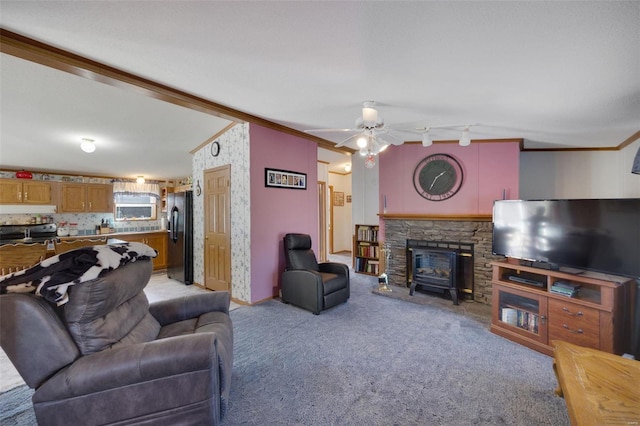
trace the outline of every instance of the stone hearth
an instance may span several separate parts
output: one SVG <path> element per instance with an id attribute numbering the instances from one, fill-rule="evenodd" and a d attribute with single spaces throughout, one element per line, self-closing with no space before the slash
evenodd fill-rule
<path id="1" fill-rule="evenodd" d="M 449 218 L 444 217 L 432 218 L 425 216 L 425 218 L 396 218 L 388 215 L 383 217 L 385 230 L 385 242 L 390 244 L 391 254 L 386 270 L 391 285 L 407 287 L 406 266 L 406 258 L 405 253 L 407 240 L 450 241 L 464 243 L 472 243 L 474 247 L 474 300 L 478 302 L 491 305 L 491 284 L 492 270 L 490 262 L 504 259 L 492 254 L 492 226 L 491 217 Z"/>

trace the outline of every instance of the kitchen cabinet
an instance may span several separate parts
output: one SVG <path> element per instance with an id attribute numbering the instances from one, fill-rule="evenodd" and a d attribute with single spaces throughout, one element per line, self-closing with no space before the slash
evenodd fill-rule
<path id="1" fill-rule="evenodd" d="M 158 253 L 157 257 L 153 259 L 154 271 L 157 270 L 166 269 L 167 265 L 167 231 L 159 231 L 157 232 L 140 233 L 130 234 L 116 234 L 112 237 L 130 242 L 139 242 L 147 245 L 156 250 Z"/>
<path id="2" fill-rule="evenodd" d="M 60 186 L 60 199 L 59 212 L 64 213 L 93 212 L 113 212 L 113 186 L 110 184 L 95 184 L 73 183 L 62 183 Z"/>
<path id="3" fill-rule="evenodd" d="M 44 181 L 23 180 L 15 179 L 0 179 L 0 204 L 51 204 L 52 200 L 51 189 L 51 183 Z"/>

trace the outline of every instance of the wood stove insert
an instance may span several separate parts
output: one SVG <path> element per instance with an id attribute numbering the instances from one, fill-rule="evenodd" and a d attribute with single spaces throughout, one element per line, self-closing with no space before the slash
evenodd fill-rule
<path id="1" fill-rule="evenodd" d="M 473 261 L 473 244 L 439 241 L 407 240 L 406 257 L 408 285 L 410 289 L 410 295 L 414 295 L 415 289 L 419 286 L 425 290 L 443 293 L 449 292 L 454 304 L 459 305 L 459 293 L 466 293 L 473 297 L 473 275 L 472 271 Z"/>

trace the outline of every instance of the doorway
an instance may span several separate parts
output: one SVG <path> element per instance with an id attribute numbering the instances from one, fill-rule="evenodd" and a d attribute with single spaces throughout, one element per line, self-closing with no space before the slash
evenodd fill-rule
<path id="1" fill-rule="evenodd" d="M 205 218 L 204 225 L 205 229 L 204 242 L 204 275 L 205 287 L 212 290 L 231 291 L 231 243 L 230 200 L 230 164 L 204 171 L 204 214 Z"/>
<path id="2" fill-rule="evenodd" d="M 318 181 L 318 188 L 319 228 L 318 232 L 319 240 L 319 261 L 323 262 L 327 261 L 327 234 L 331 235 L 330 228 L 331 230 L 331 224 L 327 222 L 327 205 L 326 182 Z"/>

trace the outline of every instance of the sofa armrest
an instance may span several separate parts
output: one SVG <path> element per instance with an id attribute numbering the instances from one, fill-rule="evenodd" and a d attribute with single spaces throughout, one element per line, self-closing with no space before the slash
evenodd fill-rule
<path id="1" fill-rule="evenodd" d="M 340 275 L 345 275 L 349 280 L 349 270 L 348 266 L 342 263 L 332 262 L 325 262 L 319 264 L 319 271 L 321 272 L 332 273 Z"/>
<path id="2" fill-rule="evenodd" d="M 184 320 L 195 318 L 206 313 L 218 311 L 228 314 L 230 303 L 230 293 L 225 291 L 216 291 L 214 292 L 191 295 L 178 298 L 152 303 L 149 307 L 150 312 L 162 326 Z"/>
<path id="3" fill-rule="evenodd" d="M 210 370 L 212 375 L 218 376 L 218 357 L 216 349 L 216 333 L 199 333 L 170 338 L 113 349 L 109 349 L 80 358 L 67 368 L 62 370 L 42 385 L 34 395 L 33 402 L 48 401 L 79 396 L 191 372 Z"/>

